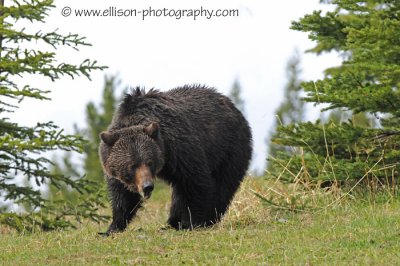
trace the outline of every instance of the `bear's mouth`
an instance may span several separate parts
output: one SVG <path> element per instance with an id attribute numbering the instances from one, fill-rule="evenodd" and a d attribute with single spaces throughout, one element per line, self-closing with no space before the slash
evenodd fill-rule
<path id="1" fill-rule="evenodd" d="M 147 192 L 143 192 L 142 198 L 143 196 L 145 199 L 149 199 L 151 197 L 152 193 L 151 191 Z"/>
<path id="2" fill-rule="evenodd" d="M 149 199 L 151 197 L 153 189 L 154 189 L 154 185 L 152 181 L 147 181 L 141 186 L 137 187 L 137 192 L 145 199 Z"/>

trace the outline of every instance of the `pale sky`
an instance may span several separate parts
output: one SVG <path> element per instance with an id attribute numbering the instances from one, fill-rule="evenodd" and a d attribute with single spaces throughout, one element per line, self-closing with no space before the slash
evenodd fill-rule
<path id="1" fill-rule="evenodd" d="M 307 38 L 307 33 L 296 32 L 289 29 L 291 21 L 317 9 L 327 9 L 326 5 L 320 5 L 318 0 L 306 0 L 302 1 L 290 0 L 273 1 L 257 0 L 212 0 L 194 1 L 172 0 L 168 1 L 140 0 L 135 1 L 123 0 L 114 1 L 106 0 L 55 0 L 56 8 L 52 10 L 44 25 L 23 25 L 28 29 L 51 31 L 58 28 L 60 33 L 77 33 L 82 36 L 86 36 L 92 47 L 84 47 L 77 52 L 70 48 L 57 50 L 59 62 L 78 63 L 87 58 L 94 59 L 101 65 L 108 65 L 108 70 L 93 72 L 91 81 L 79 76 L 73 80 L 67 77 L 53 83 L 33 77 L 25 77 L 20 80 L 21 84 L 33 84 L 38 87 L 52 89 L 51 102 L 25 101 L 12 117 L 21 123 L 31 125 L 37 122 L 53 121 L 69 133 L 73 133 L 73 124 L 77 123 L 81 127 L 85 126 L 85 104 L 90 101 L 99 102 L 105 74 L 118 74 L 124 86 L 141 86 L 159 89 L 163 91 L 186 84 L 199 83 L 214 87 L 227 95 L 235 78 L 239 79 L 243 90 L 243 97 L 246 103 L 246 114 L 253 132 L 254 150 L 252 169 L 263 169 L 266 157 L 266 147 L 265 140 L 273 124 L 274 112 L 283 99 L 283 88 L 286 82 L 285 65 L 297 47 L 302 57 L 302 78 L 308 80 L 322 77 L 322 71 L 327 67 L 340 63 L 335 55 L 318 56 L 303 53 L 314 45 Z M 110 7 L 136 9 L 160 8 L 177 9 L 202 8 L 209 9 L 239 9 L 239 17 L 199 18 L 184 17 L 178 20 L 172 17 L 155 17 L 147 18 L 143 21 L 141 17 L 75 17 L 74 9 L 106 9 Z M 67 17 L 60 15 L 65 6 L 71 7 L 73 14 Z"/>

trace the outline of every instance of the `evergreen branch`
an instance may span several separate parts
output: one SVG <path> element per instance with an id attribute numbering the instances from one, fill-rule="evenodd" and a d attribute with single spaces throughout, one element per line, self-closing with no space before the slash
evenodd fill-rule
<path id="1" fill-rule="evenodd" d="M 14 54 L 15 58 L 6 58 L 0 62 L 0 71 L 13 74 L 14 75 L 33 74 L 42 75 L 49 78 L 53 81 L 62 77 L 62 76 L 67 75 L 72 78 L 82 75 L 90 79 L 89 73 L 94 70 L 102 70 L 106 68 L 105 66 L 98 66 L 96 61 L 91 61 L 88 59 L 84 60 L 79 66 L 65 63 L 61 63 L 56 66 L 52 64 L 54 60 L 55 53 L 29 51 L 25 50 L 25 57 L 21 58 L 20 59 L 17 53 Z"/>
<path id="2" fill-rule="evenodd" d="M 374 140 L 382 139 L 383 138 L 387 138 L 393 136 L 400 135 L 400 131 L 386 131 L 388 132 L 383 132 L 377 135 L 372 138 Z"/>
<path id="3" fill-rule="evenodd" d="M 39 42 L 41 41 L 49 45 L 55 49 L 59 46 L 64 46 L 71 47 L 78 51 L 78 46 L 93 46 L 87 42 L 85 37 L 81 37 L 77 34 L 70 33 L 66 35 L 64 35 L 57 33 L 58 29 L 50 33 L 46 33 L 39 31 L 33 34 L 25 33 L 25 27 L 20 30 L 13 30 L 8 28 L 12 24 L 3 24 L 3 27 L 0 27 L 0 33 L 3 37 L 3 39 L 9 43 L 17 43 L 30 42 L 34 41 Z"/>
<path id="4" fill-rule="evenodd" d="M 0 11 L 1 11 L 3 15 L 3 19 L 9 17 L 15 19 L 16 21 L 22 19 L 26 19 L 32 22 L 35 21 L 44 22 L 44 18 L 49 14 L 47 13 L 51 8 L 55 7 L 53 4 L 54 0 L 22 0 L 24 1 L 11 0 L 15 4 L 8 7 L 4 6 L 0 7 Z M 21 1 L 23 4 L 20 4 Z"/>
<path id="5" fill-rule="evenodd" d="M 85 143 L 81 136 L 66 135 L 51 122 L 39 124 L 32 127 L 23 126 L 12 122 L 4 116 L 0 120 L 0 194 L 7 202 L 8 206 L 1 205 L 1 209 L 9 207 L 8 201 L 15 206 L 21 207 L 18 214 L 4 212 L 0 213 L 0 223 L 10 226 L 21 232 L 25 230 L 32 231 L 36 228 L 43 230 L 53 230 L 59 228 L 75 228 L 74 220 L 79 223 L 83 219 L 91 219 L 95 221 L 102 221 L 108 218 L 98 214 L 98 208 L 103 206 L 104 196 L 100 194 L 98 185 L 81 177 L 77 178 L 60 173 L 53 173 L 50 168 L 54 163 L 44 155 L 47 151 L 60 150 L 81 152 Z M 47 77 L 54 81 L 66 75 L 71 77 L 84 76 L 90 79 L 91 71 L 104 69 L 107 67 L 97 65 L 96 61 L 85 60 L 80 64 L 56 63 L 55 52 L 60 46 L 66 46 L 78 50 L 79 46 L 90 46 L 84 37 L 74 34 L 61 35 L 56 31 L 30 33 L 24 28 L 15 30 L 15 22 L 24 19 L 34 23 L 43 22 L 49 10 L 54 7 L 52 0 L 13 0 L 11 6 L 0 6 L 0 96 L 4 96 L 0 103 L 0 113 L 5 112 L 12 108 L 18 108 L 19 103 L 26 97 L 41 100 L 48 100 L 48 91 L 34 88 L 28 84 L 23 87 L 12 79 L 16 77 L 24 77 L 28 74 Z M 50 201 L 37 189 L 31 186 L 32 181 L 39 187 L 50 185 L 57 187 L 67 187 L 77 195 L 77 200 L 73 202 L 65 200 Z M 37 42 L 41 45 L 46 43 L 54 52 L 21 48 L 32 42 Z M 20 177 L 27 182 L 19 182 Z M 10 103 L 3 99 L 9 99 Z"/>
<path id="6" fill-rule="evenodd" d="M 24 97 L 28 97 L 33 98 L 40 100 L 50 100 L 50 98 L 44 96 L 43 94 L 47 94 L 51 92 L 50 91 L 46 91 L 30 87 L 29 85 L 25 85 L 22 89 L 16 88 L 12 88 L 8 87 L 0 86 L 0 95 L 4 96 L 5 97 L 9 97 L 14 99 L 18 97 L 19 98 L 20 98 L 19 102 L 21 102 Z M 6 104 L 8 105 L 6 106 L 13 107 L 17 107 L 15 106 Z"/>

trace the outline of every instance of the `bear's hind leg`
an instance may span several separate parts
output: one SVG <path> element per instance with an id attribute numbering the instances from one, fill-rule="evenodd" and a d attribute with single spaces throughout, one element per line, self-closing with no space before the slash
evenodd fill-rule
<path id="1" fill-rule="evenodd" d="M 178 230 L 181 229 L 182 221 L 182 215 L 184 211 L 184 205 L 185 205 L 182 197 L 179 193 L 177 189 L 178 188 L 173 187 L 172 191 L 171 200 L 171 204 L 169 217 L 167 223 L 172 227 Z"/>
<path id="2" fill-rule="evenodd" d="M 215 191 L 212 189 L 216 186 L 207 187 L 202 187 L 197 184 L 196 190 L 185 194 L 183 188 L 176 186 L 173 187 L 171 207 L 170 210 L 170 215 L 167 223 L 172 227 L 178 230 L 185 229 L 189 229 L 191 230 L 200 227 L 205 227 L 213 225 L 218 221 L 217 216 L 217 202 L 215 202 Z"/>
<path id="3" fill-rule="evenodd" d="M 219 171 L 214 172 L 213 175 L 214 179 L 217 180 L 218 187 L 217 189 L 218 205 L 217 209 L 218 213 L 218 219 L 220 220 L 226 212 L 228 210 L 229 206 L 241 184 L 246 174 L 247 165 L 245 163 L 241 162 L 234 163 L 234 160 L 233 160 L 226 163 L 222 163 L 218 170 Z"/>

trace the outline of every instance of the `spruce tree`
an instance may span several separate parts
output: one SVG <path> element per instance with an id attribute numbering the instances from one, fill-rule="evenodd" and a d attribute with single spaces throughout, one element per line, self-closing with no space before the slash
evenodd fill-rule
<path id="1" fill-rule="evenodd" d="M 361 182 L 365 180 L 372 180 L 382 184 L 394 184 L 398 178 L 400 155 L 400 109 L 398 105 L 400 101 L 400 1 L 394 0 L 373 0 L 365 1 L 343 0 L 326 1 L 336 6 L 335 10 L 324 14 L 320 11 L 316 11 L 292 23 L 292 29 L 309 33 L 309 38 L 317 43 L 309 52 L 320 54 L 335 51 L 343 57 L 342 65 L 325 70 L 325 77 L 321 80 L 306 82 L 302 84 L 306 94 L 305 100 L 317 104 L 326 104 L 324 110 L 334 110 L 340 108 L 351 111 L 355 114 L 362 112 L 380 117 L 380 127 L 360 126 L 350 120 L 339 124 L 331 122 L 324 125 L 319 122 L 294 124 L 279 128 L 279 132 L 274 142 L 283 145 L 299 147 L 303 152 L 299 155 L 282 154 L 273 164 L 273 175 L 291 182 L 304 178 L 316 183 L 327 181 L 341 183 L 348 181 Z"/>
<path id="2" fill-rule="evenodd" d="M 0 56 L 0 167 L 0 223 L 10 226 L 20 231 L 38 229 L 47 230 L 75 226 L 73 220 L 80 220 L 84 218 L 90 218 L 98 221 L 105 218 L 97 213 L 98 205 L 95 198 L 86 198 L 73 204 L 64 200 L 50 201 L 45 198 L 41 189 L 49 184 L 59 187 L 65 185 L 79 193 L 94 192 L 90 182 L 84 179 L 75 180 L 62 174 L 53 174 L 48 167 L 53 163 L 48 158 L 48 151 L 60 150 L 81 152 L 85 141 L 79 136 L 67 135 L 52 122 L 39 122 L 34 126 L 27 126 L 11 121 L 8 117 L 9 112 L 26 111 L 32 115 L 31 110 L 17 110 L 20 103 L 26 99 L 34 99 L 38 101 L 49 100 L 47 88 L 36 88 L 28 84 L 29 80 L 20 78 L 31 75 L 44 77 L 54 82 L 65 76 L 75 77 L 81 75 L 89 78 L 90 72 L 94 70 L 100 70 L 105 68 L 97 65 L 96 61 L 86 60 L 78 65 L 56 62 L 56 49 L 63 46 L 77 50 L 79 47 L 91 45 L 84 38 L 74 34 L 61 35 L 58 31 L 48 32 L 40 31 L 31 33 L 28 28 L 20 29 L 15 25 L 23 20 L 38 24 L 44 23 L 50 9 L 54 8 L 53 0 L 33 0 L 19 1 L 13 0 L 10 6 L 4 6 L 4 0 L 0 4 Z M 10 207 L 19 206 L 16 212 L 11 212 Z M 28 182 L 18 181 L 26 177 Z M 29 206 L 24 212 L 23 206 Z"/>
<path id="3" fill-rule="evenodd" d="M 82 178 L 83 176 L 88 180 L 92 181 L 99 191 L 105 192 L 104 187 L 105 185 L 104 176 L 98 153 L 99 136 L 102 131 L 106 130 L 112 119 L 112 117 L 119 101 L 115 95 L 117 90 L 120 86 L 120 82 L 116 76 L 107 77 L 106 75 L 105 79 L 101 102 L 98 106 L 93 102 L 89 102 L 86 106 L 86 127 L 82 128 L 75 127 L 76 134 L 84 137 L 88 141 L 84 144 L 83 153 L 83 164 L 74 163 L 69 153 L 65 154 L 60 160 L 55 158 L 56 163 L 53 168 L 53 173 L 64 173 L 76 179 Z M 50 189 L 50 198 L 54 199 L 67 198 L 73 201 L 76 196 L 76 192 L 72 191 L 65 186 L 61 189 L 51 186 Z M 106 197 L 106 193 L 100 193 L 99 198 L 105 201 Z"/>
<path id="4" fill-rule="evenodd" d="M 103 90 L 102 100 L 99 106 L 96 106 L 93 102 L 87 103 L 86 110 L 87 128 L 78 130 L 78 132 L 88 140 L 88 144 L 84 146 L 84 170 L 88 179 L 98 182 L 104 183 L 104 176 L 98 153 L 99 136 L 102 131 L 106 130 L 112 119 L 115 110 L 119 102 L 119 98 L 115 96 L 117 90 L 120 85 L 120 82 L 117 77 L 113 76 L 109 77 L 105 77 L 104 89 Z"/>
<path id="5" fill-rule="evenodd" d="M 242 113 L 244 116 L 245 114 L 245 102 L 243 98 L 242 97 L 242 88 L 238 79 L 235 79 L 230 92 L 229 93 L 229 97 L 235 105 Z"/>
<path id="6" fill-rule="evenodd" d="M 290 58 L 287 65 L 286 72 L 288 78 L 288 82 L 284 89 L 284 96 L 283 101 L 276 111 L 275 116 L 275 124 L 270 134 L 272 140 L 278 136 L 277 127 L 287 125 L 300 122 L 304 120 L 305 113 L 305 109 L 304 102 L 301 98 L 302 89 L 301 86 L 301 82 L 299 76 L 301 72 L 300 67 L 300 58 L 297 50 L 294 55 Z M 274 160 L 279 152 L 291 153 L 295 151 L 293 148 L 288 147 L 277 144 L 271 141 L 268 141 L 268 161 Z M 267 170 L 270 170 L 270 163 Z"/>

